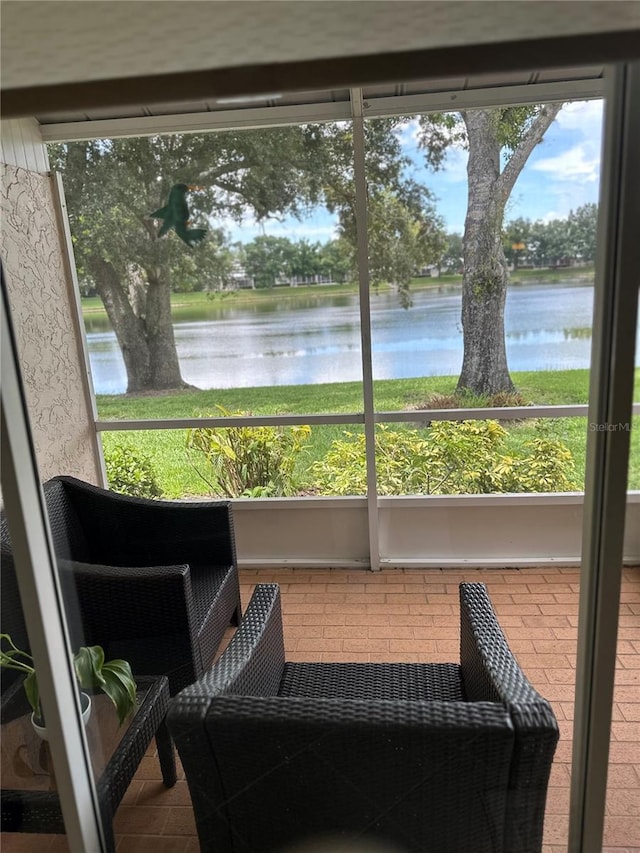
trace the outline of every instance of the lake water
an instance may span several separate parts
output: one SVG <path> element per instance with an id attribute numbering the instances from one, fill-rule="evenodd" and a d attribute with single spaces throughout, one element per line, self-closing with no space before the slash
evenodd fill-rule
<path id="1" fill-rule="evenodd" d="M 356 296 L 309 296 L 292 306 L 290 300 L 275 300 L 271 304 L 235 305 L 233 300 L 212 302 L 204 318 L 200 309 L 192 320 L 184 313 L 174 326 L 178 354 L 184 380 L 202 389 L 320 383 L 361 380 L 359 307 Z M 372 340 L 374 379 L 386 379 L 459 374 L 462 361 L 461 295 L 459 289 L 431 289 L 414 293 L 412 307 L 403 309 L 394 293 L 371 293 Z M 509 290 L 505 315 L 508 363 L 511 371 L 589 368 L 590 359 L 593 286 L 564 284 L 515 286 Z M 118 394 L 126 391 L 126 372 L 113 331 L 92 331 L 88 323 L 88 346 L 95 391 L 99 394 Z M 636 364 L 640 364 L 640 341 L 636 353 Z"/>

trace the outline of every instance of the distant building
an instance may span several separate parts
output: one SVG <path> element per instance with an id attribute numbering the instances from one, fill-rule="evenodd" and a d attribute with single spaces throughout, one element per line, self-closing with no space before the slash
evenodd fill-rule
<path id="1" fill-rule="evenodd" d="M 416 273 L 416 277 L 439 277 L 440 273 L 439 268 L 435 265 L 428 265 L 420 268 Z"/>
<path id="2" fill-rule="evenodd" d="M 255 289 L 255 284 L 254 279 L 248 275 L 244 267 L 240 263 L 239 261 L 234 261 L 230 275 L 231 285 L 233 289 Z"/>

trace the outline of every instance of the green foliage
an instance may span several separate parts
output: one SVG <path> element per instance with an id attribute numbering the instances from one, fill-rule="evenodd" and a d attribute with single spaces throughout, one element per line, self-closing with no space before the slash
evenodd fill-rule
<path id="1" fill-rule="evenodd" d="M 464 249 L 462 235 L 458 233 L 452 232 L 445 235 L 446 244 L 445 249 L 440 261 L 440 266 L 445 273 L 461 273 L 464 265 Z"/>
<path id="2" fill-rule="evenodd" d="M 375 285 L 388 283 L 398 288 L 405 308 L 409 306 L 408 290 L 412 278 L 421 267 L 431 264 L 439 264 L 447 247 L 443 219 L 437 215 L 429 193 L 423 188 L 414 188 L 405 195 L 386 189 L 370 190 L 368 198 L 368 228 L 369 270 L 371 282 Z M 355 269 L 357 234 L 354 199 L 354 204 L 345 206 L 339 211 L 340 234 L 352 249 L 352 262 Z"/>
<path id="3" fill-rule="evenodd" d="M 451 145 L 467 149 L 468 145 L 467 133 L 460 113 L 449 112 L 451 113 L 430 113 L 421 115 L 418 119 L 420 128 L 419 145 L 424 152 L 426 164 L 436 171 L 444 167 L 448 151 Z"/>
<path id="4" fill-rule="evenodd" d="M 117 712 L 119 724 L 122 724 L 129 714 L 135 709 L 137 688 L 129 662 L 117 658 L 107 662 L 101 646 L 80 647 L 73 659 L 74 669 L 79 685 L 85 689 L 100 689 L 111 699 Z M 0 639 L 8 644 L 8 648 L 0 649 L 0 666 L 25 673 L 24 688 L 27 699 L 36 717 L 42 718 L 38 685 L 32 656 L 16 647 L 9 634 L 2 633 Z"/>
<path id="5" fill-rule="evenodd" d="M 597 229 L 597 204 L 585 204 L 575 210 L 571 210 L 566 219 L 554 219 L 547 222 L 538 221 L 532 222 L 521 217 L 506 223 L 503 230 L 503 245 L 505 257 L 517 268 L 520 263 L 532 264 L 538 266 L 552 266 L 565 259 L 578 260 L 588 264 L 595 260 Z"/>
<path id="6" fill-rule="evenodd" d="M 569 234 L 574 256 L 587 263 L 594 262 L 596 253 L 597 223 L 598 209 L 596 204 L 592 203 L 583 205 L 575 210 L 571 210 L 568 217 Z"/>
<path id="7" fill-rule="evenodd" d="M 238 244 L 236 248 L 236 260 L 253 280 L 257 288 L 270 288 L 278 284 L 288 283 L 292 280 L 310 279 L 315 276 L 321 275 L 330 277 L 335 280 L 344 280 L 351 272 L 350 247 L 340 240 L 329 241 L 324 245 L 317 243 L 310 243 L 304 239 L 296 241 L 283 237 L 262 235 L 243 245 Z"/>
<path id="8" fill-rule="evenodd" d="M 50 162 L 63 176 L 75 255 L 82 293 L 100 295 L 126 357 L 128 391 L 184 387 L 167 308 L 170 291 L 225 290 L 234 284 L 234 265 L 244 253 L 244 265 L 260 289 L 267 289 L 283 278 L 328 275 L 342 281 L 353 275 L 356 228 L 350 228 L 327 250 L 302 242 L 293 250 L 289 240 L 263 235 L 233 257 L 224 229 L 213 227 L 216 217 L 241 221 L 248 213 L 259 222 L 288 215 L 301 216 L 321 204 L 344 220 L 354 221 L 355 199 L 352 126 L 348 121 L 202 134 L 179 134 L 66 143 L 49 146 Z M 402 117 L 366 123 L 367 174 L 371 198 L 390 197 L 394 210 L 394 240 L 382 238 L 386 211 L 369 211 L 377 258 L 382 254 L 385 279 L 406 286 L 417 261 L 441 249 L 441 221 L 435 216 L 430 193 L 406 175 L 407 158 L 403 153 L 397 131 L 404 121 Z M 158 226 L 150 214 L 165 204 L 170 188 L 178 182 L 202 187 L 188 199 L 194 224 L 208 225 L 206 239 L 195 248 L 187 248 L 172 231 L 158 240 Z M 407 238 L 407 251 L 395 246 L 395 237 Z"/>
<path id="9" fill-rule="evenodd" d="M 546 105 L 541 104 L 529 106 L 515 106 L 503 108 L 495 111 L 497 124 L 498 138 L 502 146 L 511 154 L 517 148 L 530 128 L 546 109 Z"/>
<path id="10" fill-rule="evenodd" d="M 74 658 L 74 665 L 76 676 L 81 687 L 88 689 L 100 689 L 110 698 L 116 709 L 120 725 L 132 711 L 135 707 L 136 699 L 136 685 L 129 662 L 121 659 L 106 661 L 103 649 L 99 646 L 80 647 Z"/>
<path id="11" fill-rule="evenodd" d="M 495 491 L 512 492 L 560 492 L 576 490 L 583 487 L 577 481 L 572 453 L 566 445 L 552 434 L 553 423 L 540 421 L 536 424 L 537 436 L 523 443 L 525 454 L 521 456 L 503 455 L 494 470 L 501 487 Z"/>
<path id="12" fill-rule="evenodd" d="M 153 465 L 149 457 L 130 445 L 122 444 L 117 444 L 105 451 L 105 463 L 109 488 L 113 491 L 137 497 L 154 498 L 163 496 Z"/>
<path id="13" fill-rule="evenodd" d="M 321 248 L 322 268 L 322 273 L 330 277 L 333 282 L 343 282 L 356 278 L 353 254 L 350 246 L 346 240 L 338 238 L 327 243 Z"/>
<path id="14" fill-rule="evenodd" d="M 447 113 L 430 113 L 419 116 L 419 124 L 420 130 L 419 143 L 424 152 L 426 161 L 433 170 L 443 168 L 449 148 L 453 145 L 468 149 L 469 141 L 464 119 L 464 113 L 451 112 Z M 547 105 L 540 104 L 529 106 L 517 106 L 487 110 L 492 119 L 492 130 L 496 137 L 498 144 L 509 154 L 513 153 L 537 119 L 546 112 Z"/>
<path id="15" fill-rule="evenodd" d="M 202 427 L 188 431 L 186 444 L 189 460 L 201 478 L 207 483 L 213 495 L 232 497 L 269 497 L 295 494 L 294 473 L 297 458 L 311 432 L 309 425 L 286 427 L 262 426 L 257 427 L 237 426 L 214 428 Z M 249 414 L 245 412 L 231 412 L 218 405 L 219 413 L 226 417 Z"/>
<path id="16" fill-rule="evenodd" d="M 503 251 L 508 262 L 513 264 L 515 270 L 521 262 L 530 262 L 532 246 L 532 224 L 529 220 L 522 217 L 519 217 L 504 224 L 503 229 Z"/>
<path id="17" fill-rule="evenodd" d="M 537 492 L 564 491 L 580 488 L 575 481 L 572 454 L 564 444 L 549 433 L 549 426 L 540 423 L 536 425 L 537 436 L 524 443 L 521 455 L 508 455 L 503 451 L 507 431 L 496 420 L 459 422 L 447 421 L 433 422 L 427 431 L 407 430 L 393 430 L 382 424 L 376 434 L 376 458 L 379 494 L 388 495 L 414 494 L 474 494 L 504 492 Z M 346 432 L 345 438 L 334 441 L 325 458 L 312 466 L 316 488 L 322 494 L 344 495 L 366 493 L 365 436 Z"/>
<path id="18" fill-rule="evenodd" d="M 410 304 L 406 296 L 410 280 L 420 266 L 438 262 L 445 248 L 443 221 L 436 213 L 433 195 L 428 189 L 408 176 L 409 158 L 403 153 L 398 131 L 407 123 L 403 116 L 390 119 L 379 119 L 365 123 L 365 149 L 368 201 L 367 222 L 370 276 L 373 283 L 387 282 L 397 285 L 404 305 Z M 340 239 L 350 248 L 350 266 L 355 269 L 357 246 L 355 183 L 353 173 L 352 128 L 342 123 L 313 126 L 310 130 L 314 137 L 313 166 L 321 182 L 323 198 L 328 210 L 338 215 Z"/>
<path id="19" fill-rule="evenodd" d="M 287 278 L 291 277 L 291 269 L 293 254 L 293 243 L 286 238 L 265 235 L 261 235 L 243 247 L 244 265 L 247 272 L 254 280 L 257 287 L 273 287 L 280 277 Z"/>

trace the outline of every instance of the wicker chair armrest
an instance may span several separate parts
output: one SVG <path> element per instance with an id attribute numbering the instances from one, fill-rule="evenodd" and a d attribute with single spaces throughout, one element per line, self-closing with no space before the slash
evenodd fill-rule
<path id="1" fill-rule="evenodd" d="M 126 567 L 103 565 L 60 559 L 58 565 L 66 611 L 71 626 L 76 625 L 74 640 L 84 645 L 87 637 L 92 642 L 104 643 L 102 638 L 166 635 L 184 635 L 188 638 L 195 635 L 193 614 L 194 608 L 189 565 L 174 565 Z"/>
<path id="2" fill-rule="evenodd" d="M 484 584 L 460 584 L 461 648 L 461 670 L 466 696 L 471 702 L 493 701 L 503 703 L 510 714 L 516 734 L 509 786 L 509 803 L 505 826 L 505 849 L 515 853 L 537 853 L 541 848 L 546 794 L 551 765 L 559 735 L 558 725 L 550 704 L 538 693 L 525 676 L 510 649 L 499 625 Z"/>
<path id="3" fill-rule="evenodd" d="M 284 645 L 280 593 L 278 584 L 258 584 L 255 589 L 238 628 L 221 656 L 198 682 L 186 688 L 179 695 L 189 702 L 202 700 L 207 706 L 212 697 L 224 694 L 265 696 L 276 695 L 284 669 Z"/>
<path id="4" fill-rule="evenodd" d="M 493 609 L 485 584 L 481 583 L 462 583 L 459 588 L 460 594 L 460 649 L 461 670 L 467 699 L 471 701 L 487 701 L 502 702 L 509 705 L 545 701 L 526 678 L 510 649 Z"/>
<path id="5" fill-rule="evenodd" d="M 66 559 L 57 559 L 59 570 L 89 577 L 103 578 L 107 581 L 117 585 L 142 581 L 146 582 L 160 579 L 169 583 L 173 580 L 180 588 L 184 588 L 185 580 L 189 575 L 190 568 L 188 563 L 138 566 L 98 564 Z"/>
<path id="6" fill-rule="evenodd" d="M 115 565 L 144 565 L 188 562 L 194 564 L 237 565 L 231 501 L 184 502 L 144 499 L 108 491 L 69 477 L 56 477 L 55 481 L 61 482 L 79 520 L 91 553 L 92 561 Z"/>

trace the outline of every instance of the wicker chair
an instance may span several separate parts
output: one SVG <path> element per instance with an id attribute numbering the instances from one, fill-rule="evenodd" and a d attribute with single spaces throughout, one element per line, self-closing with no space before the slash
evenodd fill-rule
<path id="1" fill-rule="evenodd" d="M 171 695 L 202 676 L 211 663 L 229 623 L 239 623 L 241 610 L 231 503 L 225 501 L 185 503 L 149 500 L 116 494 L 70 477 L 56 477 L 45 483 L 43 488 L 66 608 L 72 646 L 102 644 L 108 658 L 121 657 L 129 661 L 136 675 L 168 675 Z M 2 630 L 12 634 L 14 641 L 28 648 L 6 522 L 2 523 Z"/>
<path id="2" fill-rule="evenodd" d="M 278 585 L 258 585 L 237 632 L 222 656 L 200 681 L 182 691 L 172 702 L 167 720 L 187 775 L 202 853 L 258 853 L 311 850 L 346 853 L 347 849 L 387 850 L 397 853 L 536 853 L 541 849 L 546 789 L 559 729 L 550 706 L 527 681 L 508 648 L 483 584 L 461 584 L 461 664 L 285 663 Z M 326 843 L 307 848 L 312 839 Z"/>

